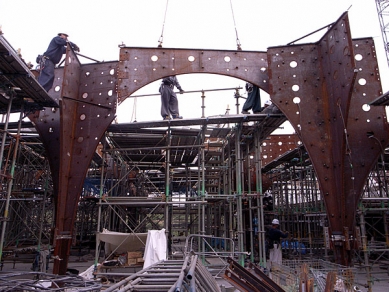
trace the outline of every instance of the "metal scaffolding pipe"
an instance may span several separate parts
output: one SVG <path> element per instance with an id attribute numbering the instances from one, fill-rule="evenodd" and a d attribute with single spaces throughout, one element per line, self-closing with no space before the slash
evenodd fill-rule
<path id="1" fill-rule="evenodd" d="M 198 277 L 203 280 L 202 283 L 206 285 L 208 288 L 207 292 L 208 291 L 216 291 L 214 292 L 220 291 L 220 289 L 216 281 L 209 272 L 202 264 L 197 261 L 196 270 L 196 278 Z"/>
<path id="2" fill-rule="evenodd" d="M 236 167 L 236 184 L 237 206 L 237 222 L 238 244 L 238 252 L 240 252 L 239 257 L 239 262 L 243 267 L 245 258 L 243 253 L 244 249 L 243 235 L 242 204 L 242 163 L 240 141 L 242 130 L 242 124 L 239 124 L 236 129 L 235 148 L 236 155 L 235 159 Z"/>
<path id="3" fill-rule="evenodd" d="M 205 201 L 205 171 L 204 173 L 205 165 L 205 150 L 203 147 L 201 150 L 201 167 L 202 171 L 201 192 L 201 197 L 202 201 Z M 205 205 L 201 205 L 201 226 L 200 233 L 201 235 L 205 235 Z M 207 128 L 207 124 L 202 127 L 201 134 L 201 143 L 204 144 L 205 142 L 205 132 Z M 202 252 L 205 252 L 205 243 L 206 242 L 202 241 Z M 204 263 L 204 256 L 202 259 Z"/>
<path id="4" fill-rule="evenodd" d="M 254 262 L 254 232 L 253 227 L 252 202 L 251 198 L 248 198 L 249 204 L 249 222 L 250 242 L 250 253 L 251 251 L 250 258 L 251 262 Z M 250 171 L 251 167 L 250 152 L 249 145 L 247 145 L 247 174 L 248 194 L 251 194 L 251 175 Z"/>
<path id="5" fill-rule="evenodd" d="M 182 291 L 181 288 L 185 275 L 185 272 L 184 272 L 187 267 L 188 262 L 189 258 L 189 254 L 188 256 L 186 256 L 183 264 L 181 270 L 180 275 L 175 285 L 168 291 L 172 291 L 179 292 Z"/>
<path id="6" fill-rule="evenodd" d="M 42 203 L 42 209 L 40 221 L 40 225 L 39 229 L 40 231 L 38 237 L 38 244 L 37 253 L 39 257 L 40 261 L 44 262 L 42 261 L 44 260 L 40 259 L 41 255 L 40 253 L 41 249 L 42 237 L 43 231 L 44 219 L 46 207 L 46 200 L 48 189 L 48 182 L 49 176 L 46 176 L 45 182 L 45 186 L 43 194 Z M 48 260 L 46 263 L 46 271 L 48 270 L 49 262 Z M 35 269 L 37 272 L 39 265 L 38 266 L 37 264 Z M 46 160 L 45 166 L 48 167 L 47 162 Z"/>
<path id="7" fill-rule="evenodd" d="M 190 281 L 189 292 L 196 292 L 196 279 L 194 276 Z"/>
<path id="8" fill-rule="evenodd" d="M 196 93 L 203 92 L 220 91 L 231 90 L 242 89 L 242 87 L 234 87 L 236 88 L 231 88 L 213 89 L 199 90 L 189 91 L 185 91 L 185 93 Z M 158 96 L 161 94 L 159 93 L 157 94 L 152 94 L 136 95 L 132 95 L 128 97 L 130 98 L 140 97 L 153 96 Z M 179 93 L 181 92 L 177 92 L 175 93 Z"/>
<path id="9" fill-rule="evenodd" d="M 12 189 L 14 178 L 14 176 L 16 161 L 19 146 L 21 125 L 23 114 L 23 106 L 22 104 L 18 125 L 18 131 L 17 131 L 15 147 L 12 160 L 11 169 L 9 175 L 8 185 L 7 192 L 7 198 L 6 203 L 4 209 L 4 216 L 3 220 L 2 227 L 0 242 L 0 262 L 2 259 L 3 249 L 5 237 L 5 233 L 8 219 L 9 215 L 9 210 L 10 200 Z M 3 134 L 6 135 L 6 133 Z"/>
<path id="10" fill-rule="evenodd" d="M 106 158 L 106 153 L 103 153 L 102 158 L 103 162 L 101 168 L 100 186 L 99 195 L 99 201 L 98 212 L 97 225 L 96 236 L 95 255 L 94 270 L 95 274 L 97 272 L 99 253 L 99 244 L 100 244 L 99 240 L 97 240 L 98 235 L 100 232 L 101 218 L 102 209 L 101 211 L 102 205 L 103 194 L 104 186 L 104 178 L 105 164 L 104 162 Z M 104 146 L 105 148 L 105 144 L 104 142 Z"/>
<path id="11" fill-rule="evenodd" d="M 258 127 L 254 133 L 255 152 L 256 176 L 256 191 L 261 196 L 257 197 L 258 215 L 258 238 L 259 242 L 258 246 L 259 252 L 259 261 L 260 265 L 266 269 L 266 261 L 265 238 L 265 231 L 263 205 L 263 201 L 262 178 L 262 159 L 261 152 L 262 152 L 260 143 L 259 134 L 259 129 Z"/>
<path id="12" fill-rule="evenodd" d="M 150 147 L 145 147 L 125 148 L 116 148 L 104 150 L 101 152 L 120 152 L 129 151 L 148 150 L 158 150 L 177 149 L 196 149 L 205 148 L 205 146 L 203 145 L 179 145 L 174 146 L 169 145 L 171 146 Z"/>
<path id="13" fill-rule="evenodd" d="M 141 206 L 146 205 L 144 206 L 163 205 L 177 205 L 184 204 L 182 205 L 189 204 L 207 204 L 207 201 L 182 201 L 158 202 L 140 202 L 134 201 L 136 202 L 101 202 L 100 205 L 120 205 L 129 206 L 127 205 L 133 206 L 131 205 L 137 206 Z"/>
<path id="14" fill-rule="evenodd" d="M 170 149 L 169 147 L 167 150 L 166 148 L 165 170 L 165 199 L 166 203 L 170 201 L 171 198 L 170 195 Z M 169 257 L 171 250 L 171 222 L 172 218 L 170 216 L 170 211 L 171 207 L 168 205 L 165 209 L 165 231 L 167 244 L 166 245 L 167 250 L 166 253 Z M 166 146 L 170 147 L 171 145 L 171 138 L 172 140 L 170 124 L 167 130 L 167 141 L 168 145 Z"/>
<path id="15" fill-rule="evenodd" d="M 12 106 L 13 99 L 14 97 L 12 91 L 11 94 L 8 105 L 7 110 L 6 116 L 6 120 L 4 126 L 2 138 L 2 142 L 0 148 L 0 174 L 2 171 L 2 164 L 4 155 L 4 151 L 5 147 L 9 122 L 10 115 Z M 0 255 L 0 260 L 1 258 L 1 253 Z"/>
<path id="16" fill-rule="evenodd" d="M 369 264 L 369 257 L 368 253 L 367 240 L 365 224 L 364 214 L 361 210 L 359 213 L 360 220 L 361 234 L 362 242 L 364 257 L 364 261 L 367 277 L 367 281 L 368 291 L 371 292 L 372 290 L 372 283 L 371 272 L 371 268 Z"/>
<path id="17" fill-rule="evenodd" d="M 193 256 L 192 255 L 192 259 L 190 267 L 188 272 L 186 276 L 186 277 L 188 280 L 192 280 L 193 277 L 194 279 L 194 274 L 196 266 L 196 264 L 198 257 L 197 255 Z"/>
<path id="18" fill-rule="evenodd" d="M 151 270 L 160 264 L 164 262 L 162 261 L 160 261 L 138 272 L 133 274 L 126 278 L 116 283 L 104 290 L 106 292 L 110 292 L 114 291 L 118 288 L 124 285 L 130 281 L 137 278 L 137 277 L 141 275 L 144 276 L 150 275 L 148 276 L 152 276 L 154 275 L 145 273 Z M 170 275 L 172 274 L 167 274 Z"/>

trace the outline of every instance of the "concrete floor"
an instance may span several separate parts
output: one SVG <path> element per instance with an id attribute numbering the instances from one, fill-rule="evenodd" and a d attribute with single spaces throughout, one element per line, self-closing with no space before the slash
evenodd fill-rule
<path id="1" fill-rule="evenodd" d="M 379 292 L 385 292 L 389 290 L 389 277 L 388 270 L 383 269 L 378 266 L 379 265 L 374 265 L 372 269 L 371 275 L 373 276 L 371 277 L 372 283 L 372 290 L 370 291 Z M 360 288 L 361 291 L 369 291 L 368 288 L 364 287 L 364 285 L 367 285 L 367 281 L 366 272 L 364 269 L 357 269 L 357 271 L 355 275 L 355 281 L 356 285 Z"/>

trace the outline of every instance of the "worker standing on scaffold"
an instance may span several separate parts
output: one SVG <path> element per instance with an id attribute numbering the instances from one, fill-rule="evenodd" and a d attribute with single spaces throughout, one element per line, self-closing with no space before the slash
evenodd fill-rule
<path id="1" fill-rule="evenodd" d="M 256 114 L 260 113 L 261 109 L 261 103 L 260 90 L 257 86 L 247 82 L 245 86 L 248 94 L 248 96 L 243 106 L 242 110 L 242 114 L 249 114 L 249 110 L 253 109 L 252 110 L 255 115 Z"/>
<path id="2" fill-rule="evenodd" d="M 173 119 L 183 119 L 183 117 L 179 115 L 178 100 L 175 92 L 173 91 L 175 86 L 180 92 L 181 95 L 184 91 L 180 85 L 175 75 L 163 78 L 162 83 L 158 91 L 161 93 L 161 115 L 164 120 L 170 120 L 170 114 Z"/>

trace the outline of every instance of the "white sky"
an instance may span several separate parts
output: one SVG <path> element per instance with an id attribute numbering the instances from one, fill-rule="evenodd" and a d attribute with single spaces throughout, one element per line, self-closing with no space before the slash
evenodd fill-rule
<path id="1" fill-rule="evenodd" d="M 52 38 L 59 32 L 69 33 L 69 39 L 79 46 L 82 54 L 101 61 L 119 60 L 119 44 L 123 43 L 130 47 L 156 47 L 161 35 L 167 0 L 70 0 L 64 1 L 42 0 L 0 0 L 0 24 L 5 37 L 15 49 L 21 48 L 22 55 L 26 62 L 30 61 L 35 64 L 36 56 L 44 52 Z M 239 39 L 243 50 L 266 51 L 268 47 L 286 44 L 337 20 L 345 10 L 349 10 L 352 38 L 373 37 L 375 41 L 384 93 L 389 89 L 387 64 L 374 0 L 277 0 L 231 0 Z M 163 48 L 191 48 L 236 50 L 236 35 L 230 0 L 169 0 L 163 38 Z M 237 79 L 213 75 L 190 74 L 177 77 L 185 91 L 195 90 L 229 88 L 239 86 L 244 87 L 245 82 Z M 224 114 L 227 106 L 231 108 L 231 115 L 236 113 L 233 91 L 207 92 L 205 116 Z M 136 117 L 137 121 L 160 120 L 160 96 L 136 98 Z M 201 118 L 201 93 L 178 95 L 181 115 L 185 118 Z M 129 98 L 118 107 L 117 118 L 119 123 L 134 121 L 134 98 Z M 136 94 L 151 94 L 158 93 L 159 80 L 139 90 Z M 316 42 L 324 32 L 299 42 L 304 43 Z M 262 93 L 262 104 L 268 97 Z M 246 95 L 245 90 L 241 90 L 241 95 Z M 91 61 L 81 60 L 87 64 Z"/>

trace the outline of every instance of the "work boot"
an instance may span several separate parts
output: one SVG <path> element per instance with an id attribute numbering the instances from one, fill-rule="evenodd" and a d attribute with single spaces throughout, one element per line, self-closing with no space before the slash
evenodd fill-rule
<path id="1" fill-rule="evenodd" d="M 245 114 L 249 114 L 251 113 L 245 110 L 241 110 L 243 111 L 240 113 Z"/>
<path id="2" fill-rule="evenodd" d="M 183 117 L 181 116 L 177 116 L 173 115 L 173 119 L 183 119 Z"/>
<path id="3" fill-rule="evenodd" d="M 164 120 L 170 120 L 170 116 L 166 115 L 163 119 Z"/>

